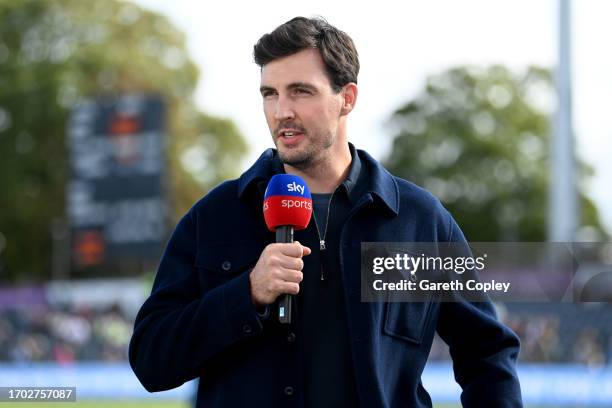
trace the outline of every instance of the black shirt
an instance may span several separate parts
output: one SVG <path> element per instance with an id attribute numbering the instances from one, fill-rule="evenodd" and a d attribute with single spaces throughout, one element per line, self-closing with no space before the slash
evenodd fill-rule
<path id="1" fill-rule="evenodd" d="M 339 260 L 339 246 L 342 227 L 347 219 L 353 204 L 350 198 L 362 182 L 363 177 L 360 160 L 351 148 L 353 158 L 347 179 L 331 194 L 313 195 L 314 214 L 308 227 L 305 231 L 296 231 L 296 239 L 312 249 L 312 254 L 304 258 L 304 277 L 298 298 L 298 332 L 301 338 L 302 362 L 304 369 L 305 407 L 358 407 L 357 387 L 355 383 L 344 292 Z M 319 240 L 325 237 L 325 249 L 321 251 Z M 329 206 L 329 219 L 326 220 Z M 318 232 L 315 223 L 319 225 Z"/>

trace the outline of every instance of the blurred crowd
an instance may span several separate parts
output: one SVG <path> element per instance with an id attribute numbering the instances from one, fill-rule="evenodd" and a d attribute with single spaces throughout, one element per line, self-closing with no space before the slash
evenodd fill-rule
<path id="1" fill-rule="evenodd" d="M 595 366 L 612 365 L 612 305 L 602 305 L 598 304 L 583 305 L 564 303 L 554 304 L 509 304 L 505 306 L 498 307 L 498 314 L 502 321 L 518 335 L 521 341 L 521 350 L 519 358 L 520 362 L 537 363 L 565 363 Z M 429 359 L 436 361 L 450 359 L 448 347 L 436 336 Z"/>
<path id="2" fill-rule="evenodd" d="M 116 305 L 102 309 L 85 307 L 52 309 L 45 307 L 0 310 L 0 362 L 53 362 L 61 364 L 68 364 L 78 361 L 126 361 L 128 346 L 134 321 Z M 500 318 L 522 339 L 520 361 L 538 363 L 573 363 L 591 366 L 612 365 L 612 307 L 608 305 L 589 307 L 571 304 L 517 304 L 501 307 L 498 311 Z M 430 356 L 431 361 L 449 360 L 448 347 L 436 336 Z"/>
<path id="3" fill-rule="evenodd" d="M 518 334 L 522 341 L 521 360 L 535 362 L 567 362 L 593 366 L 612 364 L 612 337 L 611 312 L 610 305 L 585 305 L 561 304 L 552 309 L 549 305 L 545 305 L 539 310 L 530 311 L 526 310 L 508 314 L 506 324 Z"/>
<path id="4" fill-rule="evenodd" d="M 68 364 L 78 361 L 127 361 L 127 349 L 132 331 L 132 322 L 117 305 L 103 309 L 97 309 L 85 307 L 72 309 L 24 308 L 0 311 L 0 362 L 54 362 L 62 364 Z"/>

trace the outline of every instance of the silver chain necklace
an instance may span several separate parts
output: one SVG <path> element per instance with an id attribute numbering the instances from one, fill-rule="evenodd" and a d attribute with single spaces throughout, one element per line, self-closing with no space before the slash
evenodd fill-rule
<path id="1" fill-rule="evenodd" d="M 325 240 L 328 228 L 330 213 L 331 206 L 334 195 L 337 189 L 332 192 L 328 203 L 325 227 L 323 233 L 323 237 L 321 235 L 315 213 L 313 210 L 313 216 L 315 220 L 315 226 L 316 228 L 320 246 L 320 251 L 326 251 L 326 242 Z M 322 261 L 321 263 L 321 271 L 320 280 L 325 280 L 326 278 Z"/>

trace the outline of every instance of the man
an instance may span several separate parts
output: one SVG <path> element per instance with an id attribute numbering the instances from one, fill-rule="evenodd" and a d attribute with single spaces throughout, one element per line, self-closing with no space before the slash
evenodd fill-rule
<path id="1" fill-rule="evenodd" d="M 321 20 L 297 17 L 262 37 L 254 47 L 255 62 L 261 67 L 261 91 L 265 116 L 277 150 L 269 149 L 238 179 L 223 183 L 198 202 L 179 223 L 162 258 L 152 292 L 137 316 L 129 356 L 134 371 L 149 392 L 173 388 L 199 377 L 198 407 L 429 407 L 433 405 L 420 379 L 436 330 L 450 346 L 456 379 L 463 389 L 462 403 L 470 407 L 521 407 L 520 389 L 514 367 L 520 343 L 513 333 L 497 321 L 491 303 L 448 302 L 392 303 L 360 301 L 360 242 L 462 242 L 466 240 L 450 215 L 432 195 L 407 181 L 392 176 L 371 157 L 347 142 L 347 118 L 357 102 L 358 56 L 350 36 Z M 283 172 L 302 176 L 313 194 L 314 215 L 307 229 L 295 233 L 297 244 L 276 244 L 262 217 L 262 196 L 270 176 Z M 293 323 L 279 324 L 272 306 L 281 294 L 296 294 Z"/>

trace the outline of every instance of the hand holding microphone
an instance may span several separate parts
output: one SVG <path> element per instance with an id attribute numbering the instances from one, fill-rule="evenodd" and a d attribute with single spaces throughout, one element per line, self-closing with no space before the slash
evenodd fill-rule
<path id="1" fill-rule="evenodd" d="M 264 250 L 250 276 L 252 301 L 258 306 L 268 305 L 273 303 L 279 295 L 286 294 L 295 294 L 299 293 L 299 284 L 303 279 L 303 275 L 302 271 L 304 263 L 303 264 L 302 256 L 310 255 L 311 251 L 308 247 L 303 246 L 298 242 L 292 243 L 279 243 L 269 244 Z"/>
<path id="2" fill-rule="evenodd" d="M 265 221 L 269 230 L 276 232 L 276 244 L 270 244 L 264 250 L 250 276 L 252 301 L 258 306 L 270 304 L 274 302 L 278 296 L 282 295 L 279 302 L 279 321 L 283 323 L 291 323 L 291 295 L 299 293 L 299 284 L 303 278 L 302 270 L 303 264 L 302 257 L 311 253 L 309 248 L 293 242 L 293 231 L 307 228 L 312 212 L 312 202 L 310 192 L 304 180 L 297 176 L 286 174 L 279 174 L 272 177 L 265 192 L 263 209 Z"/>

